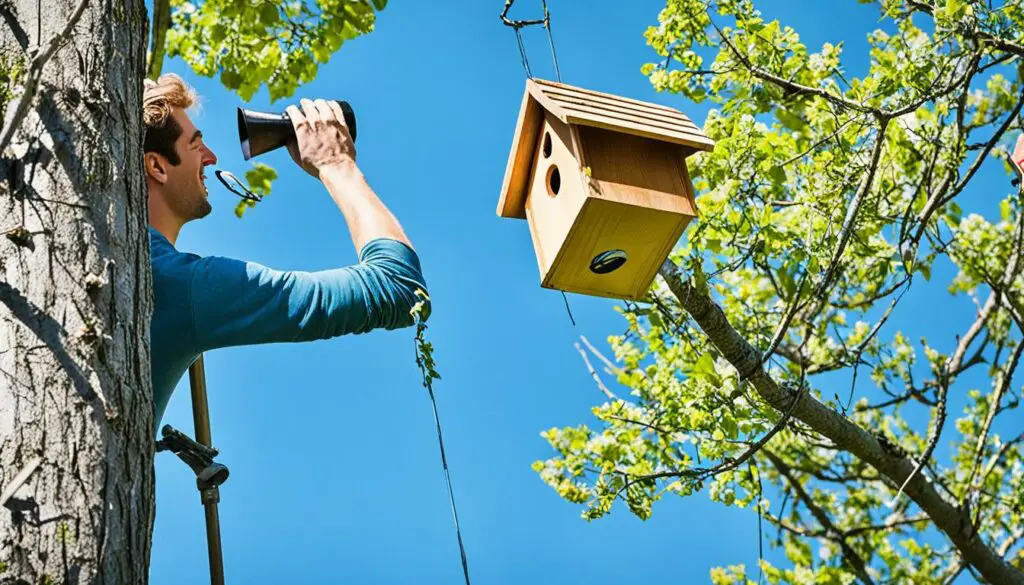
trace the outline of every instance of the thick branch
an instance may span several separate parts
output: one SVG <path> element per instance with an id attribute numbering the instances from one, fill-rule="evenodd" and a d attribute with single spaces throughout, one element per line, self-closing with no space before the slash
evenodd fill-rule
<path id="1" fill-rule="evenodd" d="M 152 41 L 147 72 L 149 78 L 155 80 L 160 76 L 165 53 L 165 42 L 167 29 L 169 28 L 171 15 L 170 0 L 153 0 L 153 17 L 151 25 L 152 33 Z"/>
<path id="2" fill-rule="evenodd" d="M 792 392 L 779 385 L 762 369 L 753 370 L 760 357 L 759 352 L 732 327 L 721 308 L 707 294 L 695 289 L 682 275 L 678 267 L 670 261 L 665 261 L 660 272 L 681 305 L 694 319 L 722 355 L 740 372 L 752 372 L 748 380 L 762 398 L 780 412 L 793 405 L 793 416 L 818 433 L 873 467 L 897 485 L 902 484 L 914 469 L 912 462 L 881 443 L 876 437 L 837 412 L 827 407 L 812 396 L 806 395 L 794 405 Z M 1024 574 L 1004 560 L 973 531 L 969 514 L 937 491 L 932 483 L 919 474 L 907 484 L 906 493 L 950 539 L 967 561 L 979 570 L 991 583 L 1024 585 Z"/>

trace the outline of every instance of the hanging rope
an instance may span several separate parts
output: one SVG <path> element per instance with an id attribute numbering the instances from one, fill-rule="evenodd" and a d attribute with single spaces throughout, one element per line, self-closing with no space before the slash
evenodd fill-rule
<path id="1" fill-rule="evenodd" d="M 546 0 L 541 0 L 544 13 L 543 19 L 527 20 L 512 20 L 507 16 L 515 0 L 506 0 L 500 18 L 505 25 L 513 28 L 515 32 L 523 66 L 528 78 L 533 78 L 526 51 L 522 38 L 521 29 L 528 26 L 541 25 L 545 28 L 547 35 L 554 65 L 557 81 L 562 81 L 550 24 L 550 13 L 547 6 Z"/>

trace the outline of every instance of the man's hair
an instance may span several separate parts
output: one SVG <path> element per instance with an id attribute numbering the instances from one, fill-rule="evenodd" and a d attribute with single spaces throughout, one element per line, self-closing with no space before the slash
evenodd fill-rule
<path id="1" fill-rule="evenodd" d="M 182 130 L 180 126 L 171 116 L 171 108 L 187 109 L 197 102 L 197 93 L 176 74 L 164 74 L 156 81 L 147 79 L 144 83 L 143 106 L 143 119 L 145 135 L 144 142 L 144 152 L 154 152 L 165 156 L 172 165 L 180 164 L 180 158 L 174 149 L 174 144 L 181 134 Z"/>

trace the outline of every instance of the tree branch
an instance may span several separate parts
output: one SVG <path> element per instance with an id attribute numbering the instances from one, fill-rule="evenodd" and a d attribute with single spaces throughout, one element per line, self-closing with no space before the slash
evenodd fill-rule
<path id="1" fill-rule="evenodd" d="M 965 483 L 965 492 L 961 499 L 965 499 L 972 489 L 972 483 L 980 467 L 984 453 L 984 449 L 992 424 L 997 413 L 1000 402 L 1010 386 L 1014 373 L 1024 351 L 1024 343 L 1019 343 L 1014 353 L 1000 373 L 999 383 L 991 398 L 986 416 L 979 434 L 975 449 L 975 459 L 970 472 Z"/>
<path id="2" fill-rule="evenodd" d="M 169 28 L 171 15 L 170 0 L 153 0 L 153 16 L 151 25 L 152 33 L 151 39 L 150 60 L 147 67 L 148 77 L 155 80 L 160 76 L 165 53 L 165 42 L 167 29 Z"/>
<path id="3" fill-rule="evenodd" d="M 794 392 L 782 387 L 762 369 L 758 369 L 747 379 L 762 398 L 780 412 L 793 405 L 793 416 L 818 433 L 871 466 L 898 485 L 907 479 L 913 468 L 911 461 L 883 445 L 878 438 L 807 394 L 796 404 L 792 403 Z M 1003 559 L 974 532 L 969 514 L 937 491 L 933 483 L 918 474 L 907 484 L 906 493 L 931 519 L 939 530 L 946 534 L 968 562 L 977 568 L 991 583 L 1024 585 L 1024 574 Z M 721 308 L 707 294 L 696 289 L 683 277 L 680 270 L 670 259 L 660 268 L 660 273 L 684 310 L 690 314 L 722 355 L 739 371 L 751 372 L 760 358 L 760 353 L 732 327 Z"/>
<path id="4" fill-rule="evenodd" d="M 596 371 L 593 367 L 586 353 L 580 345 L 579 343 L 575 343 L 574 345 L 581 356 L 590 374 L 598 388 L 609 400 L 618 400 L 618 397 L 607 388 Z"/>
<path id="5" fill-rule="evenodd" d="M 714 21 L 710 20 L 711 25 L 731 52 L 753 76 L 776 85 L 794 94 L 810 94 L 824 99 L 838 106 L 859 112 L 881 115 L 882 111 L 877 108 L 867 106 L 819 88 L 802 85 L 775 75 L 752 64 L 747 57 L 740 52 Z"/>

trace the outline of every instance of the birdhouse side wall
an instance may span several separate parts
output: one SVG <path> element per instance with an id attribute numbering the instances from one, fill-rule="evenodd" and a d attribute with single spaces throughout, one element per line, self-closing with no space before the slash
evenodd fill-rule
<path id="1" fill-rule="evenodd" d="M 545 277 L 564 242 L 586 198 L 574 137 L 574 129 L 547 113 L 537 141 L 526 201 L 526 213 L 542 279 Z"/>

